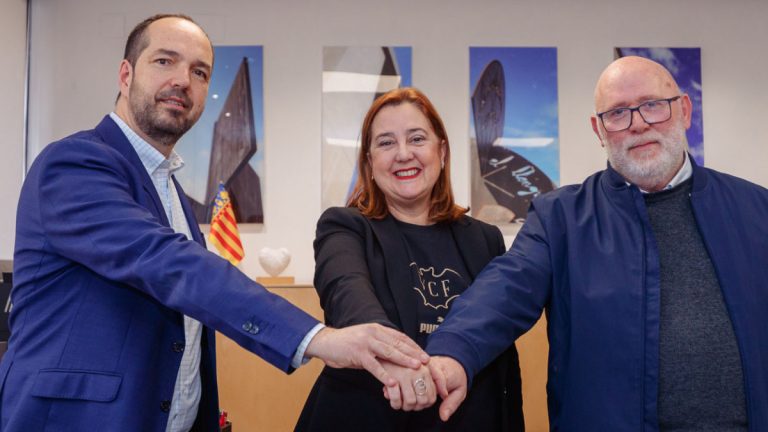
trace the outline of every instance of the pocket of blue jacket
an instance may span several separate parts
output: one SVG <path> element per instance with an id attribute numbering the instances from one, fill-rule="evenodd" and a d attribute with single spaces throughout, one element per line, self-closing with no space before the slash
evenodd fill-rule
<path id="1" fill-rule="evenodd" d="M 39 397 L 66 399 L 73 399 L 100 402 L 109 402 L 115 399 L 122 381 L 121 375 L 102 372 L 71 370 L 64 369 L 44 369 L 39 371 L 32 388 L 31 395 Z"/>

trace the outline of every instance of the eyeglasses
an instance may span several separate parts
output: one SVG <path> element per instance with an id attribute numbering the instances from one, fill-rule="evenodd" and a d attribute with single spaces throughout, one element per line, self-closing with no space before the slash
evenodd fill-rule
<path id="1" fill-rule="evenodd" d="M 617 108 L 602 112 L 597 114 L 607 132 L 616 132 L 625 130 L 631 127 L 633 119 L 633 115 L 634 111 L 638 111 L 643 120 L 648 124 L 653 124 L 665 122 L 671 118 L 671 102 L 678 100 L 682 96 L 680 95 L 671 98 L 654 100 L 647 101 L 635 107 L 625 107 Z"/>

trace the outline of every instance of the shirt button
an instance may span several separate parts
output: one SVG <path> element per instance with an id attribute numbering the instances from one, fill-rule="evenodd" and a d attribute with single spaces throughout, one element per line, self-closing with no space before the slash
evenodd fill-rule
<path id="1" fill-rule="evenodd" d="M 185 347 L 185 346 L 184 342 L 177 341 L 172 344 L 172 348 L 174 352 L 179 353 L 183 352 Z"/>
<path id="2" fill-rule="evenodd" d="M 254 325 L 253 325 L 249 332 L 250 333 L 255 335 L 255 334 L 259 333 L 260 330 L 258 326 Z"/>
<path id="3" fill-rule="evenodd" d="M 164 400 L 160 403 L 160 407 L 163 412 L 169 412 L 170 410 L 171 405 L 171 401 L 169 400 Z"/>
<path id="4" fill-rule="evenodd" d="M 242 329 L 247 332 L 250 332 L 253 327 L 253 325 L 250 321 L 248 322 L 247 322 L 242 325 Z"/>

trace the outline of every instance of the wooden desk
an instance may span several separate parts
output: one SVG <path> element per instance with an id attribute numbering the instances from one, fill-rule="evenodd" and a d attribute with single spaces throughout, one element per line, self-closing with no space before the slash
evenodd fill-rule
<path id="1" fill-rule="evenodd" d="M 217 334 L 217 358 L 220 407 L 228 413 L 235 432 L 271 432 L 292 431 L 308 394 L 323 366 L 323 362 L 314 359 L 290 375 L 285 374 L 239 346 L 221 334 Z M 547 358 L 546 326 L 543 318 L 532 330 L 517 342 L 520 357 L 523 380 L 524 407 L 527 432 L 548 431 L 545 384 L 546 380 Z M 271 287 L 270 291 L 283 297 L 322 321 L 322 312 L 316 292 L 312 286 L 292 286 L 288 287 Z"/>

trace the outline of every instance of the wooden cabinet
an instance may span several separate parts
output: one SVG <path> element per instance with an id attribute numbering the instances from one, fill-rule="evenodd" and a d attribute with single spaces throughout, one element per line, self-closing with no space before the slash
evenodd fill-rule
<path id="1" fill-rule="evenodd" d="M 306 398 L 323 366 L 322 362 L 315 359 L 288 375 L 247 351 L 228 338 L 217 333 L 217 361 L 219 393 L 219 401 L 221 409 L 228 412 L 228 417 L 233 426 L 233 432 L 269 432 L 292 431 L 305 402 Z M 318 297 L 313 287 L 309 286 L 269 287 L 273 293 L 281 296 L 318 319 L 323 319 Z"/>

